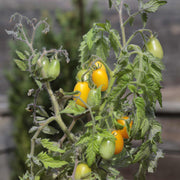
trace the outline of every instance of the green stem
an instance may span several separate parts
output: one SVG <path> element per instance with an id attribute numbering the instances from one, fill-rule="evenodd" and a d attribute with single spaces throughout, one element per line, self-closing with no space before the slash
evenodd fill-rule
<path id="1" fill-rule="evenodd" d="M 144 37 L 143 32 L 146 31 L 150 33 L 150 35 L 152 35 L 152 31 L 149 29 L 140 29 L 138 30 L 130 36 L 126 43 L 127 46 L 137 34 L 140 33 L 142 36 L 144 41 L 145 41 Z"/>
<path id="2" fill-rule="evenodd" d="M 109 92 L 110 93 L 116 79 L 113 75 L 113 73 L 111 70 L 109 74 L 110 76 L 110 81 L 108 87 L 108 89 L 106 91 L 105 98 L 109 96 Z M 99 111 L 99 115 L 102 114 L 103 110 L 107 103 L 107 99 L 106 98 L 101 106 L 100 105 Z"/>
<path id="3" fill-rule="evenodd" d="M 46 85 L 47 90 L 50 97 L 51 101 L 54 111 L 56 119 L 56 121 L 62 130 L 73 143 L 74 141 L 74 136 L 71 134 L 63 121 L 59 112 L 59 105 L 55 96 L 52 90 L 49 82 L 47 82 Z"/>
<path id="4" fill-rule="evenodd" d="M 124 26 L 128 23 L 131 18 L 133 18 L 139 14 L 140 14 L 140 11 L 133 13 L 132 15 L 128 17 L 128 18 L 123 24 Z"/>
<path id="5" fill-rule="evenodd" d="M 23 28 L 23 25 L 21 28 L 21 31 L 25 39 L 26 44 L 27 44 L 31 51 L 34 56 L 34 50 L 32 44 L 32 42 L 30 43 L 25 32 Z"/>
<path id="6" fill-rule="evenodd" d="M 122 35 L 123 45 L 124 47 L 126 43 L 126 41 L 125 28 L 123 22 L 122 12 L 123 4 L 123 0 L 122 0 L 120 6 L 119 12 L 120 26 L 121 31 Z"/>
<path id="7" fill-rule="evenodd" d="M 35 145 L 35 141 L 39 135 L 41 131 L 42 131 L 44 127 L 48 125 L 48 124 L 54 120 L 55 120 L 55 117 L 53 116 L 49 118 L 48 118 L 44 124 L 40 126 L 34 135 L 31 140 L 31 147 L 30 156 L 33 157 L 34 155 Z M 33 174 L 33 166 L 34 168 L 33 162 L 31 162 L 31 174 Z"/>
<path id="8" fill-rule="evenodd" d="M 84 101 L 79 97 L 78 98 L 81 102 L 82 100 L 82 102 L 88 109 L 90 113 L 93 124 L 93 134 L 95 134 L 95 129 L 96 131 L 95 125 L 95 121 L 92 111 L 91 107 Z M 76 96 L 76 98 L 77 98 L 77 97 Z"/>

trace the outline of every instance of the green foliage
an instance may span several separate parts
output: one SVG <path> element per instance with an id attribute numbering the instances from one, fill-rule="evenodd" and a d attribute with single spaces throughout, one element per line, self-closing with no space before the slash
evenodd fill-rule
<path id="1" fill-rule="evenodd" d="M 59 159 L 61 158 L 53 157 L 44 152 L 40 152 L 42 153 L 39 153 L 37 157 L 43 164 L 46 169 L 49 167 L 52 168 L 61 168 L 63 166 L 68 164 L 68 162 L 62 161 Z"/>
<path id="2" fill-rule="evenodd" d="M 17 176 L 24 173 L 27 168 L 25 164 L 26 158 L 26 152 L 29 152 L 30 148 L 30 136 L 28 133 L 28 131 L 32 125 L 32 119 L 29 112 L 25 111 L 27 104 L 29 104 L 33 101 L 33 97 L 28 97 L 24 96 L 28 91 L 30 89 L 37 89 L 36 83 L 41 90 L 43 84 L 37 80 L 35 84 L 27 73 L 22 72 L 18 69 L 25 71 L 27 70 L 27 59 L 29 52 L 30 54 L 28 47 L 22 42 L 17 42 L 11 41 L 10 44 L 12 59 L 16 59 L 12 65 L 11 72 L 7 75 L 11 88 L 9 91 L 9 98 L 10 108 L 13 116 L 15 120 L 15 129 L 14 133 L 16 146 L 17 147 L 14 158 L 13 162 L 12 180 L 14 179 L 17 180 Z M 33 56 L 32 60 L 32 64 L 34 67 L 40 56 L 38 50 L 45 46 L 48 49 L 52 48 L 56 48 L 63 44 L 63 46 L 68 50 L 72 63 L 68 66 L 63 60 L 61 63 L 61 69 L 63 69 L 62 79 L 61 77 L 52 83 L 53 88 L 56 90 L 60 83 L 64 89 L 67 90 L 71 90 L 74 83 L 74 79 L 76 79 L 71 76 L 75 66 L 79 63 L 75 60 L 78 58 L 78 52 L 75 50 L 77 49 L 81 39 L 80 34 L 81 36 L 80 30 L 81 26 L 79 26 L 79 11 L 75 5 L 73 11 L 64 12 L 56 11 L 55 17 L 57 21 L 57 26 L 61 28 L 60 33 L 56 33 L 51 31 L 45 35 L 41 34 L 44 27 L 42 24 L 37 31 L 34 41 L 34 45 L 38 52 Z M 97 7 L 93 6 L 88 15 L 82 20 L 86 22 L 84 25 L 84 31 L 87 31 L 92 21 L 98 17 L 98 12 Z M 42 93 L 41 100 L 39 97 L 38 102 L 44 105 L 45 109 L 49 111 L 49 99 L 46 93 Z M 59 132 L 51 126 L 44 128 L 44 133 L 52 134 L 52 132 Z M 48 11 L 42 10 L 42 16 L 50 16 Z M 41 112 L 42 117 L 46 115 Z M 18 103 L 18 109 L 16 108 Z M 38 110 L 42 111 L 42 108 Z"/>
<path id="3" fill-rule="evenodd" d="M 26 70 L 36 83 L 37 91 L 31 89 L 27 92 L 29 96 L 34 96 L 34 102 L 28 105 L 27 110 L 31 111 L 35 125 L 29 131 L 34 134 L 31 140 L 31 147 L 30 152 L 27 157 L 27 165 L 30 169 L 21 179 L 39 179 L 39 177 L 57 179 L 74 179 L 77 165 L 80 162 L 86 162 L 93 172 L 90 174 L 91 180 L 100 179 L 123 179 L 119 171 L 119 167 L 126 167 L 132 164 L 139 163 L 139 168 L 134 179 L 145 179 L 147 172 L 154 172 L 158 159 L 163 157 L 162 151 L 158 148 L 158 144 L 161 143 L 161 124 L 155 119 L 155 109 L 157 101 L 162 107 L 161 91 L 162 71 L 164 67 L 161 59 L 154 57 L 146 48 L 131 43 L 132 39 L 137 37 L 138 32 L 142 37 L 144 44 L 146 43 L 146 38 L 153 36 L 151 29 L 140 29 L 135 32 L 126 40 L 125 26 L 127 22 L 133 23 L 135 16 L 144 14 L 144 18 L 142 18 L 143 26 L 146 26 L 147 17 L 148 13 L 154 12 L 167 1 L 150 0 L 145 2 L 138 0 L 138 11 L 132 14 L 129 6 L 120 0 L 115 1 L 109 0 L 109 7 L 114 6 L 119 14 L 121 27 L 121 36 L 116 30 L 112 29 L 109 21 L 102 23 L 95 23 L 92 27 L 84 36 L 79 48 L 80 56 L 80 69 L 87 69 L 90 75 L 88 81 L 90 89 L 95 86 L 91 76 L 94 70 L 93 63 L 99 59 L 107 69 L 103 72 L 108 74 L 108 87 L 106 91 L 102 92 L 99 91 L 101 100 L 96 109 L 90 104 L 84 102 L 85 108 L 76 104 L 74 97 L 77 92 L 65 92 L 62 87 L 58 86 L 58 90 L 54 92 L 49 80 L 44 78 L 44 75 L 37 74 L 39 62 L 43 56 L 53 60 L 54 56 L 69 62 L 68 52 L 61 48 L 48 50 L 34 49 L 32 45 L 34 43 L 33 35 L 36 30 L 35 28 L 32 34 L 32 42 L 28 44 L 21 22 L 23 18 L 33 26 L 44 25 L 45 31 L 48 27 L 46 21 L 40 21 L 36 24 L 25 17 L 20 16 L 20 24 L 16 24 L 19 29 L 20 35 L 16 37 L 16 33 L 12 31 L 7 32 L 27 44 L 30 50 L 29 54 L 24 51 L 17 51 L 17 55 L 20 60 L 15 61 L 17 65 L 22 71 Z M 128 119 L 125 123 L 129 137 L 120 142 L 116 135 L 112 134 L 112 130 L 119 130 L 123 128 L 122 125 L 118 125 L 117 119 L 124 117 L 128 115 Z M 50 99 L 48 110 L 39 104 L 39 100 L 41 100 L 40 92 L 47 92 Z M 109 56 L 112 51 L 117 62 L 112 70 L 106 63 Z M 114 154 L 115 145 L 118 141 L 123 145 L 123 150 L 119 153 Z M 122 12 L 123 6 L 127 10 L 129 17 L 123 23 Z M 72 128 L 81 121 L 80 127 L 72 134 Z M 65 24 L 67 23 L 60 16 L 59 19 Z M 50 136 L 46 135 L 55 135 L 58 137 Z M 82 7 L 82 1 L 79 2 Z M 62 76 L 63 81 L 66 78 Z M 118 134 L 122 131 L 116 131 Z M 70 123 L 65 120 L 67 118 Z M 130 123 L 132 121 L 132 128 Z M 42 145 L 40 149 L 39 145 Z"/>

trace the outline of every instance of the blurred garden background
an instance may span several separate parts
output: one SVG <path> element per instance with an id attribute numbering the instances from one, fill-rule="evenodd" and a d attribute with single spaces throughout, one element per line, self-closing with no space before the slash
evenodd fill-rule
<path id="1" fill-rule="evenodd" d="M 106 19 L 111 21 L 113 28 L 119 30 L 119 22 L 118 15 L 114 9 L 108 9 L 108 0 L 25 0 L 0 0 L 0 92 L 0 180 L 17 180 L 19 175 L 25 172 L 25 165 L 26 153 L 29 149 L 30 137 L 28 133 L 28 128 L 32 125 L 32 120 L 29 113 L 25 111 L 26 105 L 33 100 L 26 97 L 28 89 L 35 86 L 31 80 L 17 69 L 12 60 L 16 58 L 15 51 L 17 48 L 19 51 L 27 49 L 21 43 L 14 41 L 6 34 L 5 29 L 9 30 L 12 26 L 9 21 L 10 16 L 16 12 L 18 12 L 27 17 L 32 18 L 43 19 L 47 17 L 51 27 L 50 32 L 46 35 L 42 35 L 40 31 L 36 35 L 36 48 L 40 49 L 45 46 L 48 48 L 57 48 L 61 46 L 68 50 L 71 61 L 68 66 L 65 62 L 61 64 L 63 72 L 59 78 L 52 85 L 54 89 L 58 89 L 59 85 L 68 91 L 72 90 L 75 83 L 75 76 L 77 69 L 73 68 L 78 65 L 78 48 L 83 35 L 87 32 L 94 22 L 105 22 Z M 165 154 L 165 158 L 160 159 L 156 173 L 147 175 L 147 180 L 167 180 L 171 179 L 176 180 L 180 179 L 180 86 L 180 0 L 168 0 L 167 4 L 159 9 L 157 13 L 151 15 L 148 20 L 147 27 L 158 33 L 158 37 L 163 47 L 165 56 L 163 60 L 166 68 L 163 73 L 164 80 L 162 83 L 163 108 L 162 109 L 157 106 L 157 118 L 162 124 L 162 136 L 163 144 L 161 146 Z M 127 180 L 131 180 L 136 167 L 132 167 L 119 169 Z M 134 31 L 142 26 L 140 18 L 134 22 L 133 28 L 126 29 L 127 35 Z M 48 98 L 45 93 L 41 100 L 48 109 Z M 133 10 L 136 6 L 137 0 L 127 0 Z M 113 57 L 109 57 L 108 65 L 113 66 Z M 140 38 L 137 43 L 142 43 Z"/>

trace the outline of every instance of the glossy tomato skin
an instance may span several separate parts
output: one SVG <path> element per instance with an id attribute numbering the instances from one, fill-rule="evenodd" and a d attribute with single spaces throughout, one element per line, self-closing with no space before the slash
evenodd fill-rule
<path id="1" fill-rule="evenodd" d="M 41 69 L 40 74 L 40 75 L 43 79 L 47 79 L 48 78 L 49 66 L 49 59 L 47 57 L 43 57 L 40 62 Z"/>
<path id="2" fill-rule="evenodd" d="M 112 132 L 112 133 L 115 137 L 116 138 L 115 145 L 115 149 L 114 154 L 119 154 L 123 149 L 124 145 L 124 141 L 122 136 L 119 131 L 120 130 L 115 130 L 113 131 Z"/>
<path id="3" fill-rule="evenodd" d="M 48 74 L 49 78 L 52 80 L 56 79 L 58 77 L 60 73 L 60 63 L 58 59 L 54 59 L 56 60 L 52 60 L 49 65 L 49 69 Z"/>
<path id="4" fill-rule="evenodd" d="M 87 164 L 83 163 L 81 163 L 77 165 L 75 173 L 75 180 L 81 180 L 83 177 L 83 179 L 87 177 L 88 179 L 88 175 L 89 176 L 91 172 L 91 168 L 89 168 Z"/>
<path id="5" fill-rule="evenodd" d="M 146 42 L 146 47 L 149 52 L 153 54 L 153 56 L 158 58 L 161 59 L 162 59 L 164 54 L 163 51 L 162 47 L 159 41 L 156 37 L 151 37 L 147 43 Z"/>
<path id="6" fill-rule="evenodd" d="M 100 87 L 102 85 L 101 91 L 106 91 L 108 87 L 108 77 L 106 71 L 105 71 L 101 69 L 97 69 L 93 71 L 92 76 L 92 80 L 97 87 Z"/>
<path id="7" fill-rule="evenodd" d="M 90 89 L 88 83 L 89 82 L 77 82 L 77 83 L 74 88 L 74 92 L 77 91 L 78 91 L 81 93 L 74 96 L 81 96 L 80 97 L 85 103 L 87 103 L 87 100 Z M 87 107 L 86 106 L 81 100 L 76 98 L 77 97 L 74 97 L 74 100 L 77 102 L 75 103 L 83 107 Z"/>
<path id="8" fill-rule="evenodd" d="M 82 69 L 80 70 L 79 70 L 76 76 L 76 80 L 79 81 L 88 81 L 89 77 L 89 73 L 87 69 Z"/>
<path id="9" fill-rule="evenodd" d="M 99 152 L 102 158 L 106 160 L 108 160 L 112 158 L 114 154 L 115 150 L 115 141 L 104 139 L 103 141 L 102 139 L 102 143 L 101 141 Z"/>
<path id="10" fill-rule="evenodd" d="M 130 119 L 128 118 L 130 117 L 125 116 L 123 117 L 122 118 L 117 120 L 117 122 L 121 124 L 123 127 L 124 125 L 123 129 L 120 129 L 119 131 L 124 139 L 128 139 L 129 137 L 127 130 L 126 124 L 126 120 Z M 129 125 L 131 129 L 133 122 L 134 121 L 131 121 Z"/>

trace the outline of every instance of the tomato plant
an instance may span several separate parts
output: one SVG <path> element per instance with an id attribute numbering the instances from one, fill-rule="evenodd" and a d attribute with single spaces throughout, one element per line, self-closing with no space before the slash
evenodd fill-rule
<path id="1" fill-rule="evenodd" d="M 156 58 L 162 59 L 163 57 L 163 50 L 161 45 L 159 41 L 156 37 L 153 36 L 151 37 L 150 38 L 146 44 L 146 47 L 149 52 L 153 54 L 153 56 L 158 57 Z"/>
<path id="2" fill-rule="evenodd" d="M 152 37 L 153 33 L 151 29 L 145 29 L 148 13 L 154 12 L 167 1 L 153 0 L 144 1 L 138 0 L 138 11 L 133 13 L 128 4 L 124 4 L 124 0 L 109 0 L 109 8 L 115 8 L 118 12 L 120 23 L 121 33 L 111 27 L 111 23 L 107 21 L 104 23 L 94 23 L 91 29 L 84 35 L 79 48 L 80 56 L 77 78 L 77 82 L 74 88 L 71 92 L 65 92 L 60 85 L 56 91 L 52 91 L 50 79 L 46 78 L 41 81 L 42 77 L 47 77 L 46 73 L 48 68 L 48 76 L 53 80 L 60 74 L 60 65 L 59 60 L 63 55 L 67 63 L 70 63 L 67 51 L 61 48 L 48 50 L 44 48 L 40 51 L 34 49 L 34 35 L 39 26 L 43 24 L 44 28 L 43 32 L 48 32 L 49 26 L 46 20 L 37 22 L 21 15 L 17 13 L 10 20 L 19 19 L 15 26 L 18 31 L 7 31 L 7 33 L 18 39 L 26 43 L 29 48 L 29 52 L 26 51 L 17 53 L 18 57 L 15 62 L 22 71 L 27 71 L 34 80 L 37 86 L 36 90 L 29 89 L 28 95 L 34 97 L 34 101 L 28 105 L 27 110 L 31 109 L 34 125 L 28 132 L 33 133 L 30 152 L 27 157 L 27 164 L 30 168 L 20 180 L 33 180 L 41 178 L 41 173 L 48 174 L 53 179 L 76 179 L 91 178 L 92 180 L 111 179 L 122 179 L 119 167 L 126 167 L 135 163 L 139 164 L 139 169 L 136 175 L 136 179 L 145 179 L 146 172 L 153 172 L 157 165 L 157 160 L 163 156 L 163 152 L 158 145 L 161 141 L 161 124 L 156 120 L 155 111 L 157 101 L 162 107 L 161 87 L 163 64 L 159 59 L 163 57 L 163 52 L 157 39 L 151 38 L 146 45 L 147 50 L 131 41 L 137 38 L 139 41 L 139 33 L 142 38 L 143 43 L 147 43 L 145 37 Z M 128 22 L 132 26 L 136 15 L 141 15 L 143 28 L 133 31 L 131 35 L 127 38 L 125 28 Z M 47 112 L 43 107 L 38 100 L 41 91 L 46 91 L 49 96 L 52 108 Z M 47 57 L 51 60 L 48 66 L 44 62 L 42 74 L 37 73 L 37 67 L 41 61 L 42 57 Z M 23 20 L 28 20 L 28 24 L 32 29 L 32 35 L 29 40 L 23 26 Z M 111 54 L 116 61 L 114 67 L 108 67 L 107 62 Z M 41 133 L 53 135 L 55 134 L 55 138 L 41 136 Z M 123 7 L 127 12 L 127 20 L 123 15 Z M 140 142 L 138 146 L 134 143 L 137 139 Z M 52 126 L 52 122 L 56 122 L 57 127 Z M 36 151 L 37 146 L 43 149 Z M 130 117 L 122 117 L 126 113 Z M 66 116 L 68 120 L 68 124 L 64 119 Z M 154 48 L 154 39 L 156 48 Z M 56 142 L 53 140 L 57 138 Z"/>

